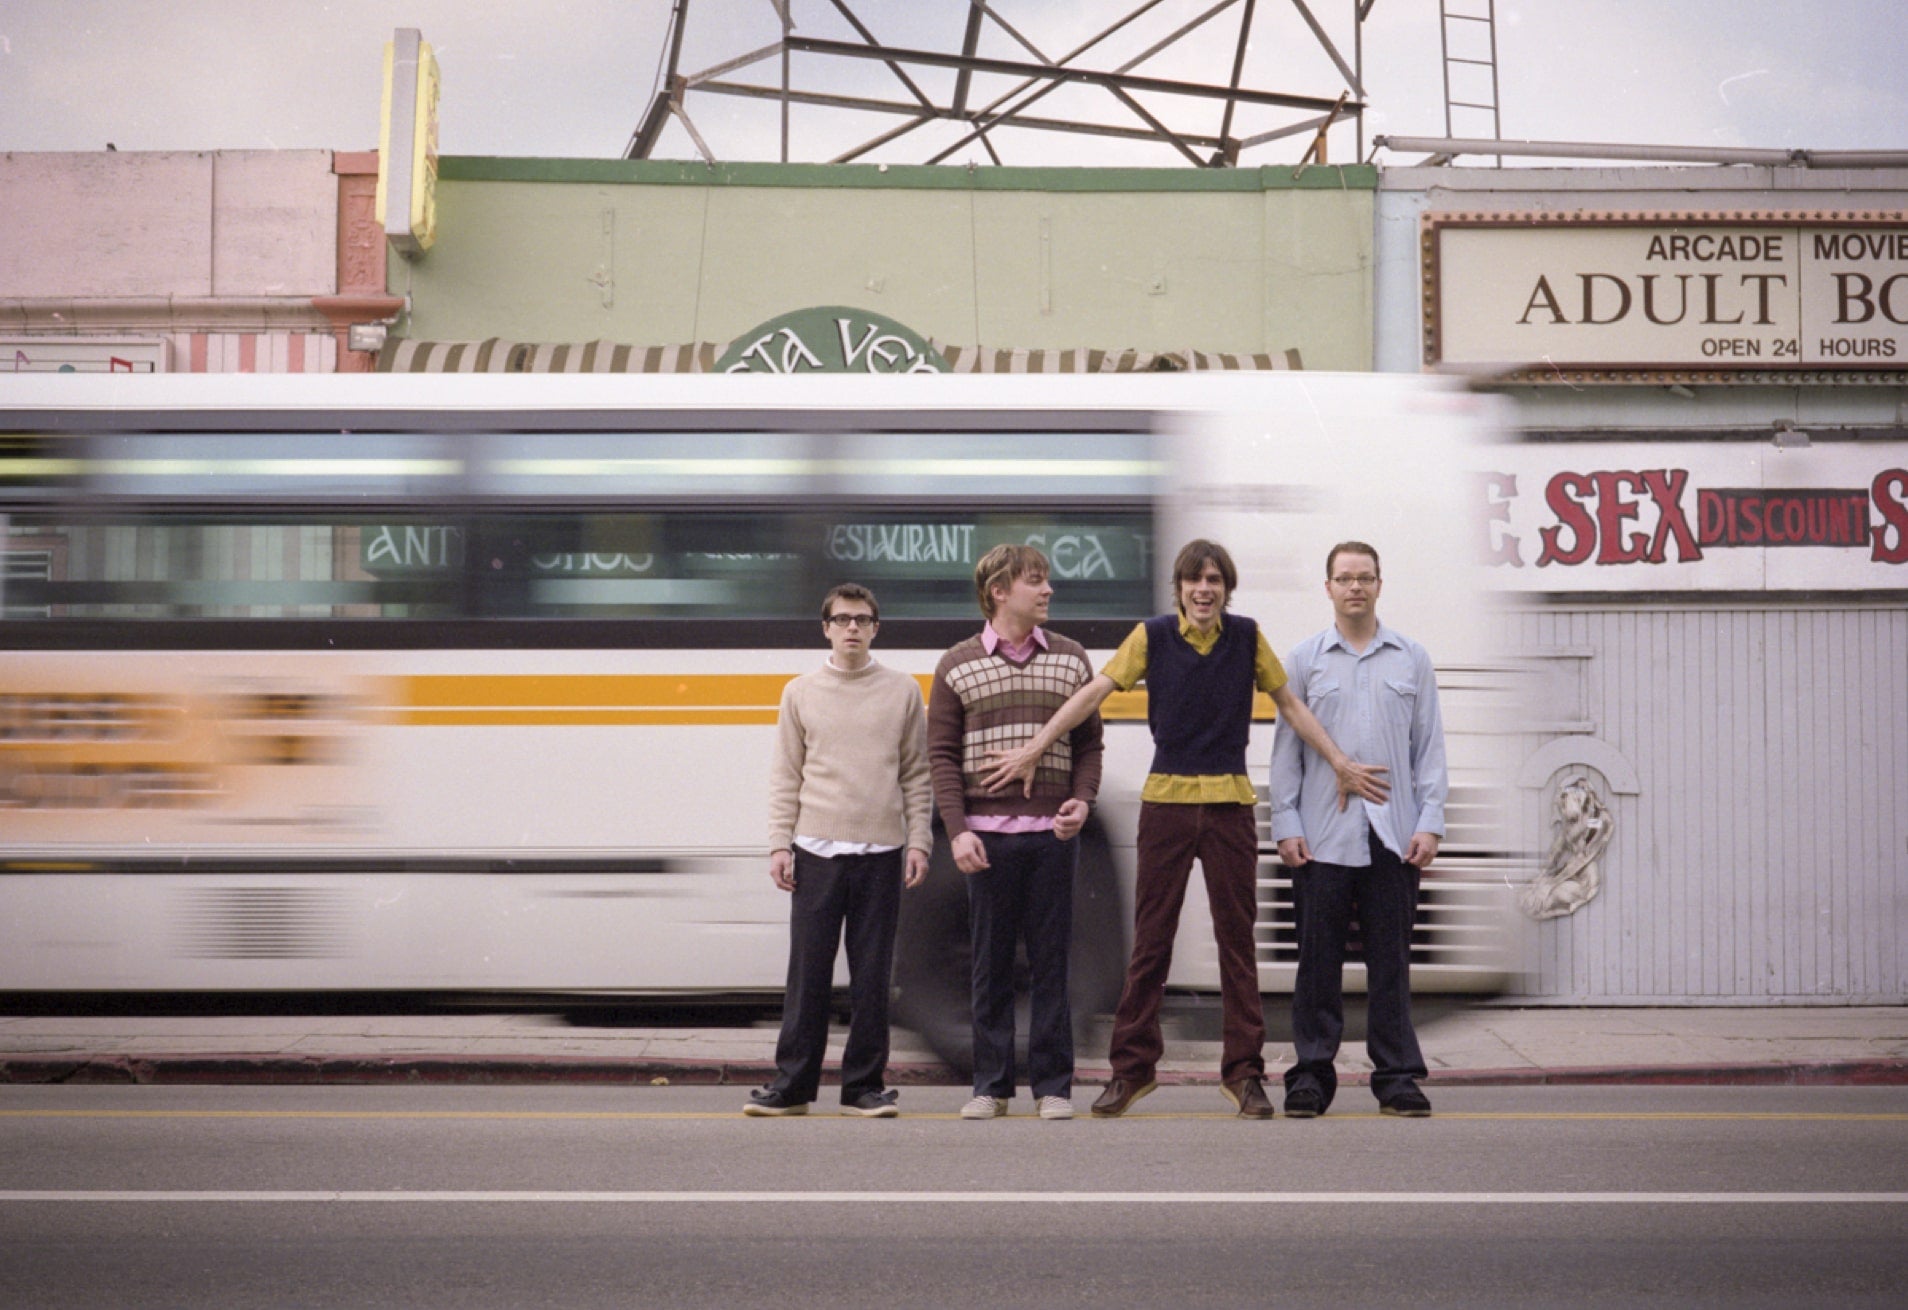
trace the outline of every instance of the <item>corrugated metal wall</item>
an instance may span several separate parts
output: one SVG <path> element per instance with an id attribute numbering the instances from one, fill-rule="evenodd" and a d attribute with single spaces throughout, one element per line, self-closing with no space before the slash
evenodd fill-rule
<path id="1" fill-rule="evenodd" d="M 1605 794 L 1617 831 L 1602 860 L 1603 892 L 1574 915 L 1530 926 L 1528 991 L 1554 1003 L 1902 1002 L 1908 990 L 1908 610 L 1878 608 L 1603 608 L 1560 605 L 1511 617 L 1513 647 L 1548 657 L 1541 717 L 1555 725 L 1575 720 L 1635 768 L 1636 794 Z M 1524 793 L 1525 849 L 1545 849 L 1552 787 Z M 1532 749 L 1563 735 L 1553 729 L 1532 739 Z"/>

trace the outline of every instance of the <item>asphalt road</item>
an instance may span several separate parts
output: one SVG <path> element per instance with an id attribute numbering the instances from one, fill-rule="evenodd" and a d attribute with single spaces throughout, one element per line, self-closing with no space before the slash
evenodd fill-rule
<path id="1" fill-rule="evenodd" d="M 899 1120 L 742 1118 L 740 1088 L 0 1088 L 0 1305 L 788 1306 L 1349 1305 L 1718 1305 L 1899 1304 L 1908 1260 L 1908 1088 L 1487 1088 L 1442 1090 L 1432 1120 L 1383 1119 L 1357 1087 L 1320 1121 L 1240 1122 L 1211 1088 L 1163 1088 L 1118 1122 L 1081 1119 L 1048 1124 L 1025 1114 L 979 1124 L 958 1120 L 959 1088 L 908 1088 Z"/>

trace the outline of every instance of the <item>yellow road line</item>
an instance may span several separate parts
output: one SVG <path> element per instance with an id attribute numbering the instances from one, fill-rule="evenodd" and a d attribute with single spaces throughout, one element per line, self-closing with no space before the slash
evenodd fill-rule
<path id="1" fill-rule="evenodd" d="M 739 1109 L 714 1111 L 430 1111 L 36 1109 L 0 1109 L 0 1119 L 127 1119 L 288 1120 L 521 1120 L 546 1121 L 719 1120 L 743 1117 Z M 1908 1122 L 1908 1112 L 1801 1112 L 1659 1111 L 1619 1112 L 1586 1111 L 1582 1112 L 1439 1112 L 1433 1117 L 1439 1121 L 1582 1121 L 1833 1122 L 1856 1123 Z M 1237 1115 L 1224 1111 L 1203 1112 L 1138 1112 L 1122 1118 L 1142 1122 L 1234 1119 Z M 916 1119 L 959 1120 L 959 1112 L 902 1112 L 902 1117 Z M 1327 1121 L 1382 1118 L 1376 1111 L 1329 1113 Z M 811 1118 L 841 1118 L 832 1107 L 818 1108 Z M 1036 1116 L 1030 1113 L 1008 1118 L 1036 1122 Z M 1091 1116 L 1082 1112 L 1077 1119 L 1088 1120 Z"/>

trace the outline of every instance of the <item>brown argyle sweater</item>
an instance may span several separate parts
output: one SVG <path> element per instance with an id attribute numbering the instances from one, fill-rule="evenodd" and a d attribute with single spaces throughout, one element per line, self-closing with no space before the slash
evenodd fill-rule
<path id="1" fill-rule="evenodd" d="M 991 752 L 1013 749 L 1027 742 L 1093 674 L 1090 661 L 1079 643 L 1045 630 L 1048 645 L 1019 665 L 1006 658 L 1003 646 L 988 654 L 978 634 L 946 651 L 938 666 L 930 689 L 927 734 L 934 800 L 950 839 L 966 831 L 968 815 L 1051 816 L 1070 797 L 1091 803 L 1097 795 L 1102 765 L 1102 723 L 1097 713 L 1053 745 L 1041 758 L 1030 798 L 1017 784 L 998 796 L 990 796 L 980 786 Z"/>

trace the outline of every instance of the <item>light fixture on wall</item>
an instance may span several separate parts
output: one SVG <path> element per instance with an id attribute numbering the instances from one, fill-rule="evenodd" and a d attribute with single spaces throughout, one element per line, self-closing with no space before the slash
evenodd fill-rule
<path id="1" fill-rule="evenodd" d="M 387 325 L 379 322 L 352 324 L 348 327 L 347 339 L 348 350 L 356 351 L 375 352 L 381 350 L 385 343 L 387 334 Z"/>

